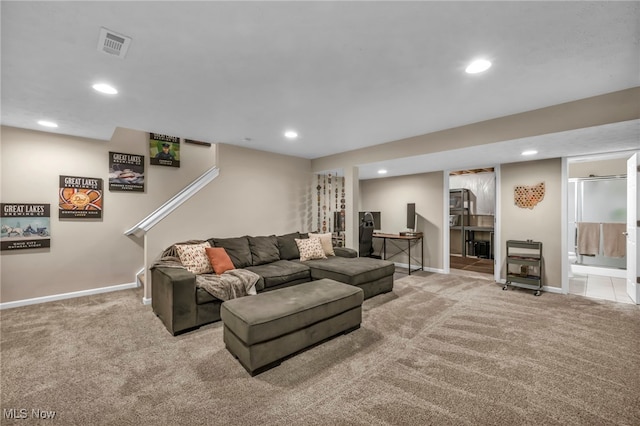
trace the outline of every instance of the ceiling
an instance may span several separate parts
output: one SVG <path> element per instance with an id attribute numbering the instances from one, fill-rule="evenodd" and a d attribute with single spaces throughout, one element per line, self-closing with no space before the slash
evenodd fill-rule
<path id="1" fill-rule="evenodd" d="M 216 2 L 208 1 L 186 2 L 59 2 L 1 1 L 1 123 L 5 125 L 104 140 L 110 139 L 116 126 L 211 142 L 220 142 L 311 159 L 638 86 L 640 86 L 640 2 Z M 561 138 L 542 138 L 553 154 L 574 155 L 603 149 L 603 138 L 620 140 L 608 150 L 638 147 L 638 122 L 572 131 Z M 532 140 L 521 140 L 510 149 L 503 142 L 463 152 L 449 151 L 427 157 L 397 160 L 386 168 L 425 171 L 435 162 L 441 171 L 451 161 L 459 168 L 480 166 L 478 158 L 501 159 L 492 163 L 521 161 L 519 148 Z M 133 38 L 124 60 L 97 50 L 101 26 Z M 463 69 L 474 58 L 488 58 L 494 65 L 484 73 L 469 76 Z M 116 96 L 97 93 L 90 87 L 96 82 L 108 82 L 120 91 Z M 55 121 L 60 126 L 52 130 L 38 126 L 39 119 Z M 300 135 L 294 142 L 282 136 L 286 129 L 295 129 Z M 376 169 L 379 163 L 362 167 L 361 178 Z"/>

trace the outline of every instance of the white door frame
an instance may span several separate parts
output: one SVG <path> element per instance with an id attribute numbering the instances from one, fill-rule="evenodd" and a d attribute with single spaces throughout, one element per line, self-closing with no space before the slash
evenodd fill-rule
<path id="1" fill-rule="evenodd" d="M 626 290 L 629 296 L 636 304 L 640 304 L 640 283 L 638 279 L 638 259 L 640 259 L 640 250 L 638 250 L 639 235 L 638 228 L 638 209 L 640 202 L 638 195 L 639 188 L 638 185 L 640 170 L 640 150 L 627 159 L 627 212 L 626 241 L 627 274 L 626 279 Z"/>
<path id="2" fill-rule="evenodd" d="M 448 219 L 450 211 L 449 210 L 449 200 L 450 202 L 449 193 L 450 188 L 449 185 L 449 170 L 444 170 L 443 172 L 443 217 L 442 228 L 443 232 L 442 241 L 443 252 L 442 256 L 443 260 L 443 274 L 450 274 L 450 238 L 449 223 Z"/>
<path id="3" fill-rule="evenodd" d="M 569 294 L 569 282 L 570 268 L 568 247 L 567 243 L 568 215 L 568 194 L 569 172 L 568 174 L 569 163 L 571 160 L 584 159 L 585 156 L 569 157 L 562 157 L 561 176 L 562 181 L 561 184 L 561 231 L 562 235 L 561 244 L 561 253 L 563 253 L 561 260 L 561 267 L 562 275 L 561 281 L 562 294 Z M 599 156 L 603 159 L 613 156 L 619 158 L 623 157 L 628 160 L 636 151 L 621 151 L 616 152 L 597 154 L 586 156 L 586 157 L 593 158 L 596 162 Z M 627 259 L 627 263 L 634 260 Z M 640 294 L 640 285 L 637 290 Z M 628 157 L 624 155 L 628 153 Z"/>
<path id="4" fill-rule="evenodd" d="M 495 204 L 494 227 L 494 235 L 492 245 L 494 256 L 494 279 L 498 282 L 504 282 L 501 279 L 501 193 L 501 183 L 500 164 L 490 166 L 480 166 L 475 168 L 493 168 L 495 177 Z M 442 225 L 443 233 L 443 270 L 444 274 L 450 274 L 450 244 L 449 219 L 449 177 L 451 172 L 460 170 L 460 168 L 443 170 L 443 221 Z"/>
<path id="5" fill-rule="evenodd" d="M 503 283 L 507 281 L 501 278 L 502 261 L 501 224 L 502 223 L 501 218 L 501 169 L 500 165 L 493 166 L 496 180 L 495 197 L 495 202 L 494 233 L 493 249 L 494 255 L 494 278 L 496 282 Z"/>
<path id="6" fill-rule="evenodd" d="M 570 271 L 568 245 L 567 237 L 568 227 L 568 160 L 566 156 L 561 159 L 561 214 L 561 253 L 563 253 L 561 260 L 561 294 L 569 294 L 569 277 Z"/>

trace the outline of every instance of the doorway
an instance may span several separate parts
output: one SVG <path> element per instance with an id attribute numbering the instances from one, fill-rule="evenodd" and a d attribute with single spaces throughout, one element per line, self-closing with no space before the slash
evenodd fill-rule
<path id="1" fill-rule="evenodd" d="M 495 269 L 495 228 L 496 196 L 496 174 L 494 168 L 483 168 L 449 172 L 449 198 L 449 267 L 456 270 L 485 274 L 493 276 Z"/>
<path id="2" fill-rule="evenodd" d="M 567 216 L 568 280 L 568 293 L 586 297 L 607 300 L 623 303 L 633 303 L 626 290 L 626 271 L 627 259 L 624 247 L 624 235 L 627 218 L 627 183 L 626 174 L 628 153 L 620 153 L 569 159 L 567 163 Z"/>

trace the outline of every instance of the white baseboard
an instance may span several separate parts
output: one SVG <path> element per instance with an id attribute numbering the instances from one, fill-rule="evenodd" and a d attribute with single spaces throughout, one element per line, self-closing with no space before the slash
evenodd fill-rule
<path id="1" fill-rule="evenodd" d="M 135 288 L 139 287 L 137 282 L 92 289 L 60 294 L 27 299 L 10 302 L 0 303 L 0 310 L 13 308 L 30 305 L 43 303 L 79 297 L 116 291 Z"/>
<path id="2" fill-rule="evenodd" d="M 142 300 L 143 305 L 150 305 L 152 301 L 152 299 L 150 298 L 143 297 Z"/>
<path id="3" fill-rule="evenodd" d="M 430 272 L 445 274 L 443 269 L 432 268 L 430 267 L 423 267 L 420 269 L 419 265 L 412 264 L 412 272 L 419 270 Z M 394 263 L 396 267 L 398 267 L 408 269 L 409 265 L 405 263 L 395 262 Z M 414 268 L 419 268 L 417 269 Z"/>

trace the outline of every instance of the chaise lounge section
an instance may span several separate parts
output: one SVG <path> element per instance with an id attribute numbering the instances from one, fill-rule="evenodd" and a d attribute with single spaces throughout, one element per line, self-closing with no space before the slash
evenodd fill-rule
<path id="1" fill-rule="evenodd" d="M 335 255 L 329 255 L 325 258 L 301 261 L 296 240 L 305 239 L 314 234 L 295 232 L 277 236 L 246 236 L 230 238 L 210 238 L 206 241 L 213 247 L 223 247 L 236 268 L 241 268 L 254 272 L 260 277 L 255 286 L 257 293 L 270 291 L 326 278 L 361 288 L 365 299 L 393 290 L 393 276 L 396 266 L 391 262 L 378 259 L 357 257 L 357 251 L 346 248 L 329 248 Z M 152 309 L 173 336 L 221 319 L 220 309 L 223 302 L 196 285 L 196 275 L 184 268 L 165 267 L 160 264 L 151 268 L 152 286 Z"/>

